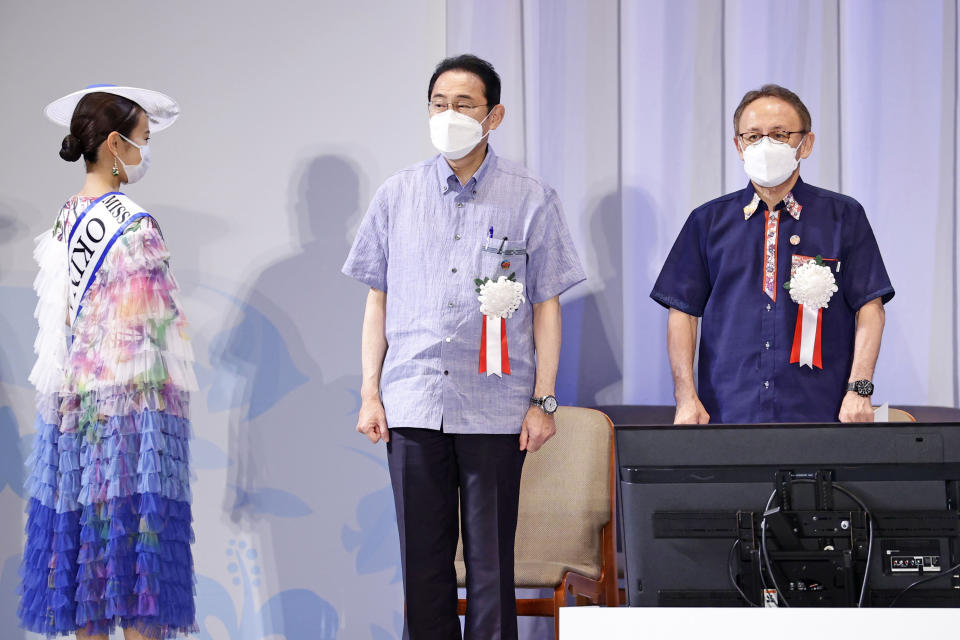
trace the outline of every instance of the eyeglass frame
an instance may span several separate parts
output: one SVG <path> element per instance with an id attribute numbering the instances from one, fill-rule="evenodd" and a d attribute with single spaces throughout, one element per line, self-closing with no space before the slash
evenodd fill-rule
<path id="1" fill-rule="evenodd" d="M 736 136 L 740 141 L 744 148 L 758 143 L 765 137 L 770 138 L 772 134 L 787 134 L 787 139 L 782 141 L 771 138 L 776 142 L 788 144 L 793 134 L 806 134 L 811 132 L 809 130 L 787 131 L 775 130 L 765 134 L 754 131 L 750 131 L 736 134 Z M 748 142 L 742 137 L 746 135 L 759 135 L 760 137 L 753 142 Z"/>
<path id="2" fill-rule="evenodd" d="M 473 113 L 473 110 L 482 107 L 489 107 L 489 104 L 475 105 L 467 105 L 457 102 L 446 102 L 442 103 L 442 109 L 434 111 L 434 100 L 429 100 L 427 104 L 429 112 L 436 114 L 442 113 L 452 108 L 456 113 L 464 113 L 464 115 L 469 115 Z M 461 109 L 466 109 L 467 111 L 461 111 Z"/>

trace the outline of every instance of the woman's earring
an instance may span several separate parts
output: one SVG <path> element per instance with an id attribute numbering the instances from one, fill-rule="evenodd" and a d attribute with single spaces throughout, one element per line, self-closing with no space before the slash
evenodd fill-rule
<path id="1" fill-rule="evenodd" d="M 112 175 L 115 177 L 119 176 L 119 171 L 117 162 L 117 158 L 115 155 L 115 157 L 112 170 Z"/>

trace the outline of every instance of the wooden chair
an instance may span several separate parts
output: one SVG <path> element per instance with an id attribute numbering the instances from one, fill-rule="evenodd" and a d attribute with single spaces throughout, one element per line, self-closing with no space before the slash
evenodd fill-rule
<path id="1" fill-rule="evenodd" d="M 577 604 L 618 605 L 616 554 L 615 485 L 616 473 L 613 426 L 606 415 L 596 410 L 562 406 L 555 415 L 557 432 L 539 451 L 526 455 L 521 483 L 518 524 L 515 548 L 515 587 L 520 588 L 553 589 L 553 598 L 517 599 L 518 616 L 554 616 L 556 633 L 559 637 L 559 607 L 567 606 L 569 597 L 574 595 Z M 465 571 L 461 538 L 457 548 L 456 565 L 459 587 L 465 587 Z M 464 615 L 468 600 L 460 599 L 457 612 Z"/>
<path id="2" fill-rule="evenodd" d="M 888 422 L 916 422 L 917 420 L 912 414 L 905 410 L 892 407 L 889 407 L 888 412 Z"/>

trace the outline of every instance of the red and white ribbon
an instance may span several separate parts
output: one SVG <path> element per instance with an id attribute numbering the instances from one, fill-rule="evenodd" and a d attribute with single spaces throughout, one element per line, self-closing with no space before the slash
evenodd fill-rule
<path id="1" fill-rule="evenodd" d="M 499 318 L 483 315 L 483 321 L 480 350 L 479 373 L 485 373 L 489 376 L 496 375 L 502 377 L 503 374 L 511 375 L 508 344 L 505 318 Z"/>
<path id="2" fill-rule="evenodd" d="M 822 352 L 821 348 L 822 336 L 822 320 L 823 308 L 813 309 L 800 305 L 798 309 L 798 314 L 790 360 L 790 364 L 797 363 L 801 366 L 806 366 L 812 369 L 816 367 L 822 369 Z"/>
<path id="3" fill-rule="evenodd" d="M 510 318 L 523 302 L 523 284 L 515 281 L 512 276 L 501 276 L 495 281 L 487 279 L 483 282 L 478 281 L 480 309 L 483 319 L 480 349 L 479 373 L 500 376 L 511 373 L 506 328 L 506 319 Z"/>
<path id="4" fill-rule="evenodd" d="M 821 257 L 810 258 L 806 256 L 794 255 L 789 286 L 791 299 L 798 305 L 798 313 L 790 360 L 790 364 L 797 363 L 801 366 L 823 369 L 822 360 L 822 321 L 823 311 L 838 288 L 832 270 Z"/>

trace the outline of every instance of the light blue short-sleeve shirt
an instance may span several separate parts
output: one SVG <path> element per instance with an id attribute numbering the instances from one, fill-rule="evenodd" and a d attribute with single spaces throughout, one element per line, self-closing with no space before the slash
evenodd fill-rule
<path id="1" fill-rule="evenodd" d="M 486 158 L 474 176 L 462 186 L 442 155 L 394 174 L 378 190 L 362 222 L 342 272 L 387 294 L 386 327 L 387 351 L 381 377 L 381 393 L 389 428 L 428 428 L 453 433 L 518 434 L 534 388 L 535 364 L 531 305 L 553 298 L 585 279 L 556 192 L 519 165 L 497 157 L 489 146 Z M 500 377 L 479 372 L 482 319 L 474 280 L 512 274 L 524 285 L 525 301 L 506 323 L 511 373 Z"/>

